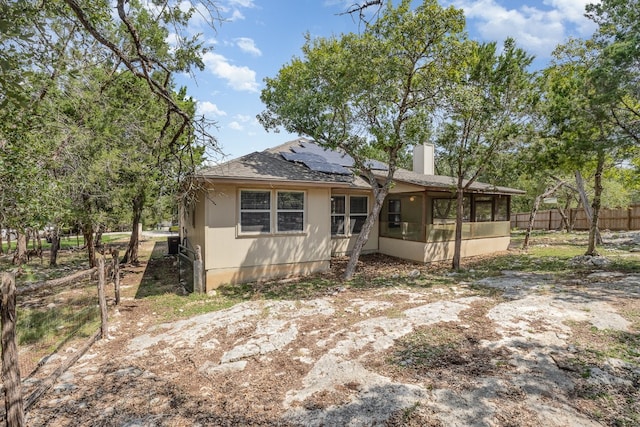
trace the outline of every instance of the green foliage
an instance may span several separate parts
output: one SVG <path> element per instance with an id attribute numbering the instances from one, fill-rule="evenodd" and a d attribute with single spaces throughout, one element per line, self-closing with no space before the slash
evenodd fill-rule
<path id="1" fill-rule="evenodd" d="M 198 35 L 187 35 L 186 24 L 196 8 L 165 2 L 149 5 L 138 1 L 118 2 L 116 15 L 111 2 L 103 1 L 83 4 L 68 1 L 40 2 L 21 0 L 10 2 L 0 0 L 0 99 L 3 107 L 0 111 L 0 222 L 5 227 L 21 230 L 28 226 L 42 227 L 49 224 L 61 226 L 78 224 L 89 230 L 131 222 L 132 199 L 155 201 L 159 198 L 177 198 L 178 182 L 185 174 L 196 169 L 202 161 L 204 147 L 194 143 L 194 135 L 199 134 L 203 143 L 215 144 L 215 139 L 208 138 L 194 118 L 195 106 L 184 90 L 176 91 L 171 78 L 172 72 L 187 72 L 193 67 L 202 68 L 201 54 L 205 52 Z M 176 33 L 176 44 L 170 47 L 167 41 L 170 32 Z M 213 17 L 214 9 L 211 3 L 207 3 Z"/>
<path id="2" fill-rule="evenodd" d="M 304 58 L 295 58 L 281 69 L 276 78 L 268 78 L 261 97 L 267 108 L 259 117 L 266 129 L 273 129 L 282 126 L 287 130 L 310 136 L 323 145 L 333 148 L 342 148 L 354 157 L 362 168 L 365 157 L 374 154 L 394 167 L 403 148 L 423 142 L 428 138 L 430 117 L 437 106 L 436 94 L 452 71 L 455 60 L 455 46 L 464 26 L 464 21 L 461 11 L 450 8 L 443 9 L 434 1 L 426 1 L 411 11 L 410 1 L 403 1 L 395 9 L 390 3 L 375 24 L 368 26 L 363 35 L 347 34 L 337 38 L 308 39 L 303 48 Z"/>
<path id="3" fill-rule="evenodd" d="M 454 176 L 457 199 L 455 240 L 452 265 L 454 269 L 459 269 L 461 252 L 464 193 L 484 172 L 489 170 L 496 159 L 503 158 L 499 153 L 513 153 L 520 144 L 520 139 L 528 126 L 531 106 L 535 100 L 532 83 L 532 75 L 527 70 L 533 58 L 517 47 L 512 39 L 506 39 L 502 52 L 498 53 L 496 43 L 479 43 L 467 40 L 460 47 L 462 58 L 450 83 L 445 88 L 441 119 L 436 125 L 436 147 L 439 164 L 438 172 Z"/>
<path id="4" fill-rule="evenodd" d="M 637 0 L 626 1 L 616 0 L 605 0 L 587 5 L 587 16 L 599 25 L 598 30 L 594 36 L 594 41 L 599 52 L 598 63 L 592 75 L 603 97 L 607 98 L 613 106 L 611 113 L 616 124 L 622 132 L 633 138 L 636 144 L 640 143 L 640 124 L 637 119 L 640 112 L 640 85 L 639 81 L 640 73 L 637 60 L 640 55 L 640 26 L 639 5 Z"/>
<path id="5" fill-rule="evenodd" d="M 464 53 L 464 58 L 458 66 L 458 73 L 446 88 L 444 114 L 436 129 L 436 143 L 441 173 L 447 173 L 459 178 L 469 180 L 468 185 L 493 166 L 498 164 L 497 160 L 512 155 L 519 145 L 527 126 L 532 104 L 535 99 L 532 86 L 532 74 L 526 71 L 533 58 L 517 47 L 512 39 L 507 39 L 502 52 L 498 53 L 496 42 L 482 44 L 468 40 L 461 48 Z"/>

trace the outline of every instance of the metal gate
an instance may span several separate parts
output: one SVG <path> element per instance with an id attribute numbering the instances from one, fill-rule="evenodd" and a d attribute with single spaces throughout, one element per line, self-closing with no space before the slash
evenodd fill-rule
<path id="1" fill-rule="evenodd" d="M 184 287 L 186 291 L 190 293 L 194 292 L 203 292 L 203 266 L 200 246 L 196 246 L 193 250 L 187 238 L 184 238 L 183 243 L 178 245 L 178 252 L 177 257 L 178 261 L 179 279 L 180 284 Z"/>

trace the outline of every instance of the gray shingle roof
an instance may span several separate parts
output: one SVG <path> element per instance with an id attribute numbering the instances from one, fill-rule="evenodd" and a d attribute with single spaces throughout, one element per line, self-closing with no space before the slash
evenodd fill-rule
<path id="1" fill-rule="evenodd" d="M 398 169 L 394 174 L 394 181 L 417 185 L 436 190 L 443 190 L 455 191 L 456 185 L 456 178 L 448 176 L 436 175 L 426 175 L 417 173 L 403 169 Z M 469 186 L 469 192 L 499 194 L 525 194 L 524 191 L 507 187 L 502 187 L 476 181 Z M 374 175 L 379 178 L 383 178 L 387 176 L 374 170 Z M 466 179 L 463 184 L 466 184 Z"/>
<path id="2" fill-rule="evenodd" d="M 198 177 L 209 179 L 245 180 L 258 181 L 303 182 L 311 183 L 348 186 L 354 182 L 354 176 L 331 174 L 313 171 L 300 164 L 287 161 L 278 154 L 264 151 L 262 152 L 255 152 L 216 166 L 210 167 L 197 174 Z"/>
<path id="3" fill-rule="evenodd" d="M 368 181 L 359 176 L 327 173 L 312 170 L 300 163 L 285 160 L 280 153 L 285 152 L 291 152 L 292 148 L 298 146 L 302 143 L 308 144 L 313 141 L 303 138 L 298 138 L 275 147 L 267 149 L 261 152 L 255 152 L 216 166 L 210 167 L 200 172 L 196 177 L 210 179 L 286 182 L 307 183 L 335 186 L 370 189 Z M 450 191 L 455 189 L 456 182 L 453 177 L 437 175 L 425 175 L 399 168 L 394 175 L 394 181 L 417 185 L 428 189 Z M 468 191 L 481 193 L 504 194 L 524 194 L 524 191 L 506 187 L 500 187 L 475 181 L 470 187 Z M 374 175 L 378 178 L 385 179 L 386 171 L 374 171 Z"/>

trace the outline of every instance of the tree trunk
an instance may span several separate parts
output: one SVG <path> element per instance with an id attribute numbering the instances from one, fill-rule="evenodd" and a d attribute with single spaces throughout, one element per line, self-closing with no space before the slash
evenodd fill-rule
<path id="1" fill-rule="evenodd" d="M 561 224 L 558 228 L 558 231 L 560 231 L 564 228 L 568 233 L 569 229 L 569 221 L 567 217 L 565 209 L 559 208 L 558 206 L 557 210 L 559 214 L 561 217 Z"/>
<path id="2" fill-rule="evenodd" d="M 462 230 L 464 211 L 464 194 L 461 177 L 458 181 L 456 197 L 456 219 L 455 226 L 454 247 L 454 251 L 452 263 L 452 269 L 456 271 L 460 269 L 462 237 Z"/>
<path id="3" fill-rule="evenodd" d="M 102 224 L 100 224 L 97 228 L 95 235 L 94 245 L 97 247 L 101 247 L 102 246 L 102 242 L 101 242 L 104 229 L 104 225 Z"/>
<path id="4" fill-rule="evenodd" d="M 88 259 L 90 268 L 96 267 L 96 255 L 94 242 L 93 237 L 94 237 L 93 228 L 91 225 L 85 225 L 83 228 L 83 235 L 85 243 L 87 250 Z"/>
<path id="5" fill-rule="evenodd" d="M 602 184 L 602 176 L 605 160 L 604 152 L 601 150 L 598 152 L 597 167 L 594 179 L 594 195 L 592 209 L 592 220 L 590 225 L 589 242 L 587 251 L 584 255 L 598 256 L 597 245 L 602 243 L 598 226 L 599 214 L 601 206 Z"/>
<path id="6" fill-rule="evenodd" d="M 589 230 L 591 230 L 593 225 L 593 213 L 591 204 L 589 202 L 584 185 L 584 180 L 579 170 L 575 171 L 576 184 L 579 196 L 586 215 L 589 226 Z M 595 239 L 596 237 L 596 244 L 601 245 L 602 241 L 599 231 L 596 227 Z"/>
<path id="7" fill-rule="evenodd" d="M 345 270 L 343 278 L 345 280 L 350 280 L 355 272 L 362 249 L 368 240 L 371 231 L 378 217 L 385 199 L 389 191 L 388 185 L 385 185 L 376 191 L 374 189 L 374 204 L 371 212 L 368 216 L 357 238 Z"/>
<path id="8" fill-rule="evenodd" d="M 2 352 L 2 380 L 4 384 L 6 423 L 7 426 L 25 426 L 23 400 L 19 366 L 18 351 L 16 343 L 16 335 L 15 331 L 16 323 L 16 293 L 15 276 L 8 273 L 3 273 L 1 287 L 2 301 L 0 305 L 1 309 L 1 322 L 2 332 L 1 336 Z"/>
<path id="9" fill-rule="evenodd" d="M 18 266 L 23 264 L 27 262 L 27 238 L 25 232 L 17 231 L 17 241 L 16 250 L 13 259 L 13 264 Z"/>
<path id="10" fill-rule="evenodd" d="M 522 248 L 527 250 L 529 246 L 530 235 L 533 229 L 534 224 L 536 215 L 540 204 L 544 198 L 549 196 L 555 193 L 555 191 L 565 183 L 560 181 L 553 186 L 548 188 L 541 194 L 536 197 L 530 215 L 529 221 L 525 235 Z"/>
<path id="11" fill-rule="evenodd" d="M 7 254 L 9 254 L 11 250 L 11 233 L 10 229 L 7 229 Z"/>
<path id="12" fill-rule="evenodd" d="M 1 231 L 3 229 L 3 225 L 1 223 L 0 225 L 0 255 L 2 255 L 4 254 L 3 243 L 3 239 Z M 8 235 L 8 230 L 7 233 Z"/>
<path id="13" fill-rule="evenodd" d="M 60 248 L 60 238 L 59 231 L 56 226 L 51 232 L 51 241 L 50 258 L 49 262 L 50 266 L 57 266 L 57 258 L 58 252 Z"/>
<path id="14" fill-rule="evenodd" d="M 522 247 L 522 249 L 528 249 L 529 246 L 530 236 L 533 229 L 537 212 L 542 199 L 542 195 L 535 196 L 536 197 L 531 211 L 527 228 L 525 232 L 525 235 Z"/>
<path id="15" fill-rule="evenodd" d="M 120 263 L 138 263 L 138 248 L 140 239 L 139 232 L 139 225 L 141 220 L 144 203 L 144 194 L 138 194 L 132 201 L 132 228 L 131 235 L 128 247 Z"/>
<path id="16" fill-rule="evenodd" d="M 36 236 L 37 246 L 37 248 L 40 252 L 42 249 L 42 241 L 39 230 L 35 230 Z"/>

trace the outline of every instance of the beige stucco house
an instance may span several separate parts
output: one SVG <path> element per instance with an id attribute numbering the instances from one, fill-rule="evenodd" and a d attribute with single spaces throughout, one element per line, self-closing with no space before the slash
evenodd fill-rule
<path id="1" fill-rule="evenodd" d="M 310 140 L 301 138 L 261 152 L 256 152 L 205 170 L 193 178 L 203 185 L 194 205 L 184 209 L 180 232 L 183 245 L 194 247 L 198 244 L 202 250 L 206 291 L 225 283 L 238 283 L 305 274 L 327 270 L 333 255 L 348 254 L 372 206 L 373 198 L 369 183 L 351 172 L 352 158 L 335 152 L 323 150 Z M 414 171 L 397 170 L 394 180 L 395 184 L 385 202 L 377 222 L 364 249 L 364 254 L 377 252 L 419 262 L 427 262 L 451 259 L 453 255 L 455 217 L 454 178 L 433 174 L 433 146 L 417 146 L 414 153 Z M 465 196 L 465 221 L 463 227 L 462 257 L 466 257 L 505 250 L 510 242 L 510 197 L 523 191 L 475 182 Z M 373 170 L 382 177 L 386 173 L 384 163 L 372 162 Z"/>

